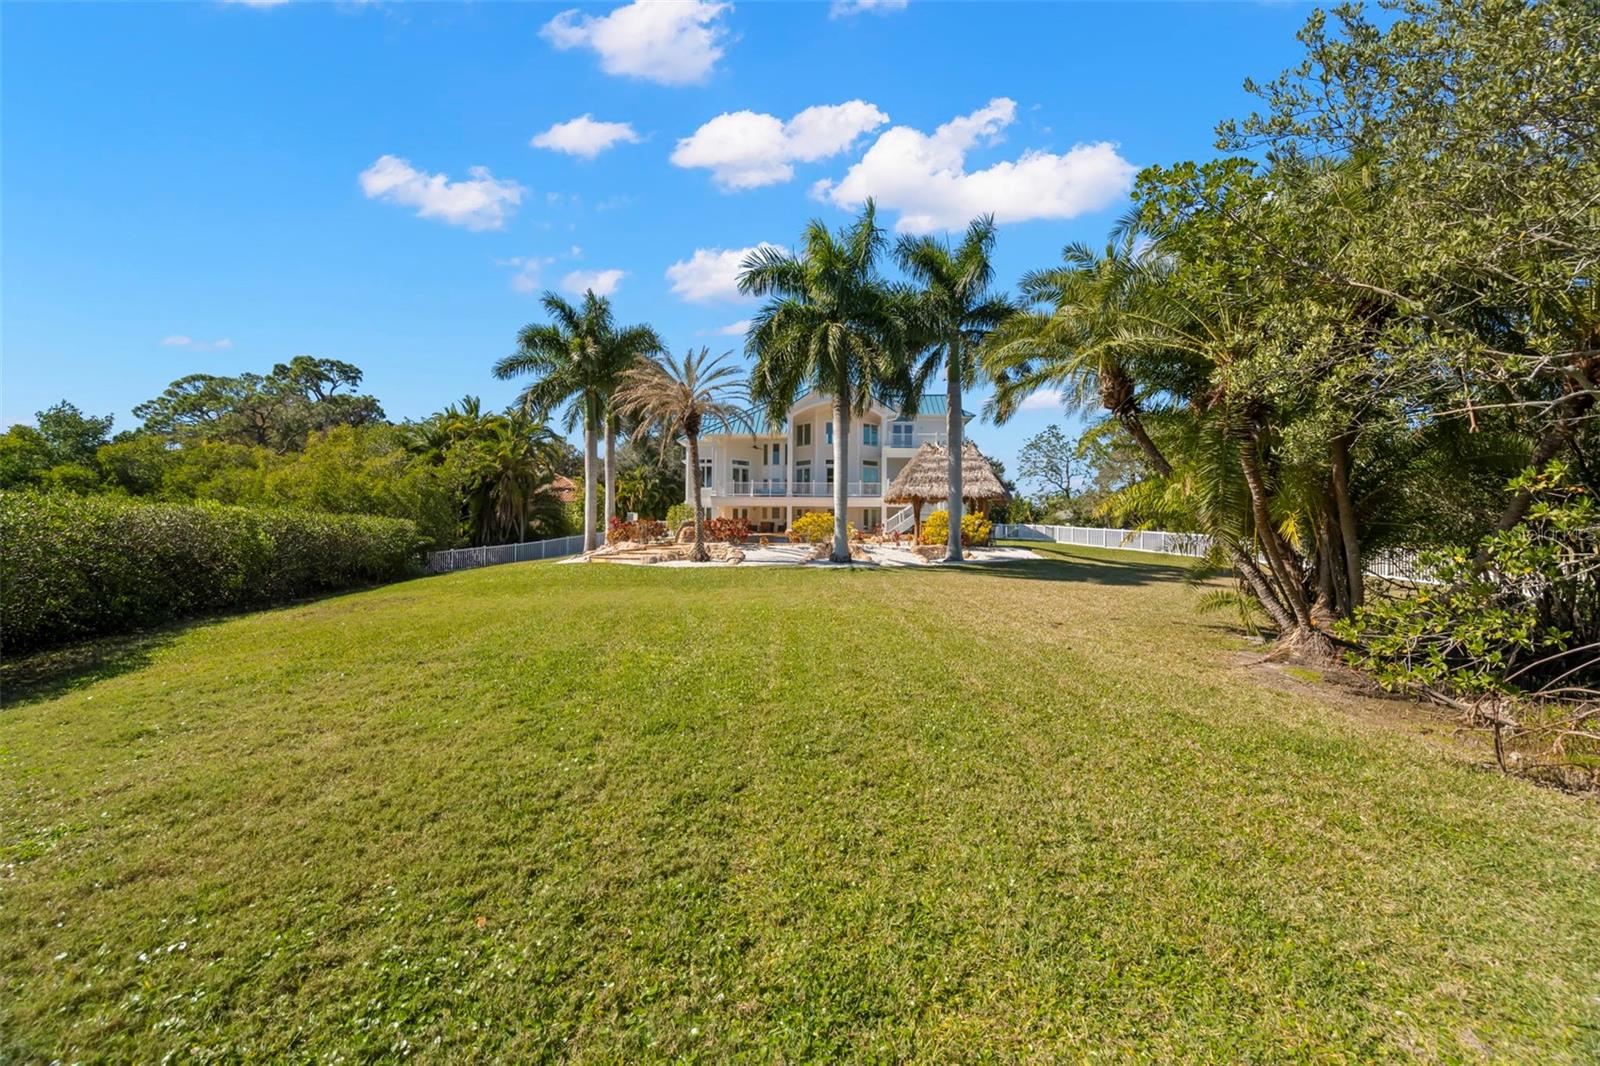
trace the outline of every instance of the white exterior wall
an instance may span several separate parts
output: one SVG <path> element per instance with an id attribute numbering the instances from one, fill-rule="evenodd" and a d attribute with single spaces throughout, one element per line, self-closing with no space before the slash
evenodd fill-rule
<path id="1" fill-rule="evenodd" d="M 832 510 L 832 493 L 827 491 L 827 465 L 834 453 L 826 431 L 832 420 L 832 400 L 814 393 L 792 407 L 788 423 L 778 433 L 741 433 L 704 435 L 699 442 L 700 460 L 712 463 L 712 484 L 702 489 L 702 501 L 715 517 L 748 512 L 751 523 L 761 529 L 766 522 L 774 532 L 784 530 L 790 517 L 811 510 Z M 920 414 L 912 423 L 909 442 L 893 436 L 894 412 L 876 403 L 866 415 L 852 418 L 848 471 L 838 476 L 850 483 L 849 519 L 860 528 L 870 526 L 869 515 L 881 522 L 901 507 L 882 503 L 881 494 L 925 440 L 943 440 L 946 426 L 943 414 Z M 749 464 L 749 488 L 734 479 L 735 459 Z M 783 444 L 782 462 L 772 463 L 769 450 L 764 463 L 763 445 Z M 877 463 L 876 487 L 865 485 L 864 463 Z M 811 474 L 810 491 L 805 493 L 799 473 L 809 462 Z M 870 426 L 877 430 L 878 442 L 866 445 L 864 428 Z M 810 426 L 810 444 L 796 444 L 802 435 L 801 426 Z M 687 478 L 693 474 L 686 468 L 685 499 L 691 498 Z"/>

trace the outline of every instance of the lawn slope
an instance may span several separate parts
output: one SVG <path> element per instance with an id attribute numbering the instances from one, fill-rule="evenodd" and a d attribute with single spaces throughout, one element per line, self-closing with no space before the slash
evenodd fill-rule
<path id="1" fill-rule="evenodd" d="M 1594 1061 L 1600 1053 L 1600 819 L 1596 804 L 1483 772 L 1468 753 L 1402 724 L 1404 706 L 1367 706 L 1239 664 L 1239 639 L 1195 617 L 1175 567 L 1129 553 L 1057 550 L 1041 563 L 956 570 L 681 570 L 530 563 L 455 574 L 177 630 L 91 680 L 47 693 L 13 692 L 0 716 L 0 1059 L 367 1058 L 413 1054 L 425 1060 L 1018 1059 Z"/>

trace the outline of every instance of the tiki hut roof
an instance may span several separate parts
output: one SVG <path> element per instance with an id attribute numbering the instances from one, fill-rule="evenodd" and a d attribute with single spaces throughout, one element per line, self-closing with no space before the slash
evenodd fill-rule
<path id="1" fill-rule="evenodd" d="M 906 503 L 943 500 L 949 495 L 948 454 L 946 447 L 926 441 L 883 494 L 887 503 Z M 963 497 L 970 500 L 1002 501 L 1008 498 L 1007 492 L 995 474 L 989 462 L 970 441 L 964 444 L 962 460 Z"/>

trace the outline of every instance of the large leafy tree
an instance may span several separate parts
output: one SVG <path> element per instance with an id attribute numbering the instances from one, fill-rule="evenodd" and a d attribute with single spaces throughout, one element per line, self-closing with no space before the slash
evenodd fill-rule
<path id="1" fill-rule="evenodd" d="M 686 353 L 681 362 L 665 352 L 656 360 L 640 360 L 625 375 L 615 397 L 617 409 L 658 430 L 664 446 L 681 434 L 685 441 L 693 503 L 694 543 L 690 559 L 703 562 L 710 558 L 704 543 L 701 489 L 698 473 L 698 439 L 703 432 L 725 432 L 741 415 L 748 396 L 746 384 L 738 378 L 738 370 L 729 361 L 731 352 L 712 358 L 707 348 Z"/>
<path id="2" fill-rule="evenodd" d="M 495 364 L 494 372 L 501 380 L 521 376 L 535 377 L 519 397 L 524 410 L 543 416 L 564 407 L 567 428 L 581 424 L 584 432 L 584 539 L 586 551 L 598 546 L 595 493 L 598 441 L 601 431 L 606 433 L 608 475 L 614 468 L 611 400 L 626 371 L 640 359 L 663 349 L 656 332 L 644 326 L 617 328 L 609 301 L 589 290 L 578 307 L 552 292 L 545 292 L 541 302 L 551 322 L 531 324 L 519 332 L 517 350 Z M 607 512 L 614 510 L 614 492 L 608 476 Z"/>
<path id="3" fill-rule="evenodd" d="M 756 359 L 750 392 L 775 423 L 782 420 L 798 395 L 808 386 L 832 397 L 834 408 L 834 537 L 830 559 L 840 563 L 850 561 L 847 521 L 851 416 L 864 413 L 875 396 L 904 398 L 913 390 L 908 354 L 916 344 L 911 302 L 882 279 L 877 265 L 888 244 L 869 199 L 858 219 L 834 233 L 821 220 L 813 220 L 803 232 L 797 254 L 770 247 L 751 253 L 742 266 L 739 291 L 767 299 L 755 317 L 747 337 L 747 351 Z"/>
<path id="4" fill-rule="evenodd" d="M 946 376 L 949 491 L 947 504 L 949 515 L 948 561 L 962 560 L 960 516 L 962 508 L 963 389 L 973 387 L 981 365 L 978 356 L 985 339 L 1014 313 L 1016 307 L 1004 296 L 991 291 L 994 276 L 992 254 L 997 232 L 992 215 L 972 220 L 958 246 L 934 237 L 906 237 L 899 241 L 894 252 L 898 263 L 919 287 L 916 296 L 916 323 L 920 336 L 930 343 L 924 358 L 914 370 L 914 385 L 906 406 L 915 408 L 925 381 L 942 365 Z"/>
<path id="5" fill-rule="evenodd" d="M 269 374 L 246 373 L 234 377 L 195 373 L 176 380 L 158 396 L 133 408 L 147 432 L 169 435 L 183 441 L 211 441 L 263 446 L 281 453 L 303 448 L 309 435 L 338 426 L 361 426 L 383 422 L 384 414 L 376 398 L 355 392 L 363 377 L 360 369 L 346 362 L 301 355 L 274 367 Z"/>

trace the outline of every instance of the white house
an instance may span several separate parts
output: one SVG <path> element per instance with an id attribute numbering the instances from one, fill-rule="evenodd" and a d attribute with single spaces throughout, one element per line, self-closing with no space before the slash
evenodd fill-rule
<path id="1" fill-rule="evenodd" d="M 833 402 L 830 396 L 812 390 L 793 403 L 782 425 L 770 426 L 761 410 L 749 410 L 731 432 L 702 435 L 699 440 L 700 481 L 706 517 L 743 517 L 759 532 L 784 532 L 795 516 L 813 510 L 832 510 L 835 479 L 833 441 Z M 895 410 L 876 401 L 864 415 L 852 415 L 847 470 L 848 520 L 861 530 L 908 531 L 911 527 L 910 507 L 883 504 L 882 493 L 924 442 L 946 443 L 947 398 L 928 394 L 914 420 L 901 417 Z M 686 479 L 686 502 L 692 503 L 692 485 Z M 974 416 L 963 410 L 964 423 Z"/>

